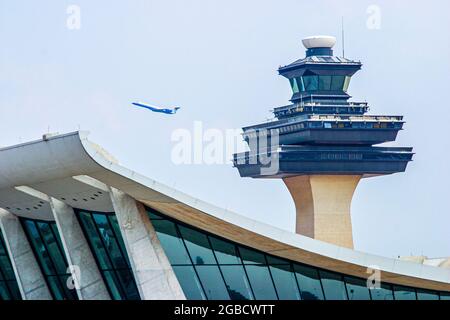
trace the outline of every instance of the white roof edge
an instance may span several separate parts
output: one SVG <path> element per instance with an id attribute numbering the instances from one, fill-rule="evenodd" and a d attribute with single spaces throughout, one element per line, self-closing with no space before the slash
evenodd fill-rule
<path id="1" fill-rule="evenodd" d="M 88 132 L 82 131 L 69 133 L 51 137 L 46 141 L 40 140 L 0 149 L 0 164 L 13 168 L 0 168 L 0 178 L 3 173 L 10 174 L 3 185 L 4 188 L 14 187 L 14 181 L 10 181 L 11 175 L 16 177 L 17 167 L 22 171 L 27 170 L 36 170 L 35 161 L 31 161 L 34 166 L 30 166 L 30 158 L 22 160 L 29 162 L 17 163 L 14 159 L 13 155 L 29 152 L 22 147 L 29 146 L 38 159 L 44 162 L 50 158 L 60 165 L 58 174 L 66 173 L 72 177 L 74 171 L 81 175 L 85 174 L 104 173 L 113 174 L 109 177 L 119 176 L 131 186 L 135 183 L 143 187 L 150 192 L 160 194 L 164 201 L 176 203 L 182 203 L 204 214 L 241 228 L 270 239 L 276 243 L 284 244 L 293 250 L 304 250 L 331 259 L 345 262 L 366 268 L 376 266 L 382 271 L 408 277 L 418 278 L 450 285 L 450 269 L 424 265 L 370 254 L 333 245 L 280 229 L 221 208 L 195 198 L 124 167 L 107 158 L 95 143 L 88 141 Z M 19 180 L 21 184 L 26 185 L 24 179 L 28 178 L 29 172 L 21 172 Z M 46 179 L 45 173 L 40 177 L 36 178 L 35 172 L 33 179 Z M 3 160 L 1 152 L 8 152 Z M 73 160 L 70 164 L 64 163 L 68 159 Z"/>
<path id="2" fill-rule="evenodd" d="M 64 137 L 70 136 L 77 135 L 82 139 L 83 138 L 87 138 L 88 134 L 89 136 L 89 131 L 74 131 L 72 132 L 48 136 L 47 140 L 45 141 L 49 141 L 63 138 Z M 43 142 L 44 140 L 45 139 L 40 138 L 42 139 L 38 139 L 13 145 L 8 146 L 0 147 L 0 152 L 12 149 L 14 149 L 31 145 Z"/>
<path id="3" fill-rule="evenodd" d="M 371 254 L 349 249 L 324 242 L 274 227 L 269 225 L 246 217 L 195 198 L 124 167 L 113 163 L 104 158 L 91 147 L 86 135 L 82 137 L 82 144 L 86 151 L 92 158 L 95 161 L 106 169 L 123 176 L 140 184 L 156 191 L 178 202 L 183 203 L 204 213 L 215 217 L 226 222 L 240 227 L 282 243 L 327 257 L 369 268 L 377 267 L 382 271 L 388 272 L 411 277 L 419 278 L 446 283 L 450 283 L 450 269 L 440 268 Z"/>

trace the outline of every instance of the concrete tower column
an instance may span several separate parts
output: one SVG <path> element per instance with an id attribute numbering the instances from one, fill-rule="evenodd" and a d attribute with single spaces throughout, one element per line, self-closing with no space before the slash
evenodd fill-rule
<path id="1" fill-rule="evenodd" d="M 166 255 L 158 239 L 144 206 L 133 198 L 119 190 L 111 187 L 110 192 L 111 197 L 122 235 L 139 292 L 142 299 L 147 300 L 154 300 L 165 299 L 182 300 L 186 299 L 181 287 Z"/>
<path id="2" fill-rule="evenodd" d="M 5 210 L 0 209 L 0 225 L 9 256 L 12 264 L 20 292 L 23 300 L 52 300 L 52 296 L 50 292 L 44 277 L 23 229 L 17 216 Z"/>
<path id="3" fill-rule="evenodd" d="M 63 245 L 66 257 L 68 261 L 70 270 L 76 277 L 79 271 L 77 279 L 79 286 L 76 290 L 80 300 L 111 300 L 106 286 L 98 268 L 93 255 L 76 217 L 73 208 L 61 201 L 54 198 L 50 198 L 50 203 L 52 210 Z"/>
<path id="4" fill-rule="evenodd" d="M 301 176 L 296 176 L 283 179 L 295 203 L 296 209 L 296 233 L 330 243 L 349 248 L 353 248 L 352 226 L 350 213 L 352 197 L 362 176 L 360 175 L 305 175 Z"/>

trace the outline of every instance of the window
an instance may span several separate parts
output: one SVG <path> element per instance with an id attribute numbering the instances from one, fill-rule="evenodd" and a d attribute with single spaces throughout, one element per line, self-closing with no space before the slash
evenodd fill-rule
<path id="1" fill-rule="evenodd" d="M 305 87 L 304 82 L 302 77 L 297 77 L 296 79 L 295 77 L 299 91 L 303 92 L 305 91 Z"/>
<path id="2" fill-rule="evenodd" d="M 332 76 L 332 78 L 330 90 L 335 91 L 339 91 L 344 89 L 345 76 Z"/>
<path id="3" fill-rule="evenodd" d="M 322 287 L 318 273 L 317 269 L 306 266 L 294 264 L 295 273 L 301 293 L 302 300 L 324 300 L 324 297 Z"/>
<path id="4" fill-rule="evenodd" d="M 232 300 L 252 300 L 253 296 L 252 291 L 243 266 L 239 265 L 224 265 L 220 266 L 229 295 Z"/>
<path id="5" fill-rule="evenodd" d="M 319 84 L 318 89 L 322 91 L 328 91 L 331 89 L 332 77 L 333 76 L 319 76 L 318 78 L 318 82 Z"/>
<path id="6" fill-rule="evenodd" d="M 350 81 L 351 77 L 342 76 L 336 75 L 322 75 L 318 76 L 314 75 L 309 75 L 307 76 L 299 77 L 297 78 L 289 79 L 294 94 L 299 92 L 308 91 L 347 91 Z"/>
<path id="7" fill-rule="evenodd" d="M 371 299 L 368 287 L 366 281 L 361 279 L 350 277 L 345 277 L 345 282 L 347 291 L 347 295 L 349 300 L 369 300 Z"/>
<path id="8" fill-rule="evenodd" d="M 305 88 L 305 91 L 317 91 L 318 89 L 318 76 L 303 76 L 303 80 Z"/>
<path id="9" fill-rule="evenodd" d="M 59 300 L 77 300 L 78 298 L 75 289 L 69 288 L 70 280 L 71 275 L 68 270 L 68 264 L 62 246 L 56 226 L 55 221 L 40 221 L 21 218 L 22 225 L 30 243 L 49 288 L 54 299 Z"/>
<path id="10" fill-rule="evenodd" d="M 345 78 L 343 90 L 345 92 L 349 91 L 348 90 L 351 78 L 350 76 L 346 76 Z"/>
<path id="11" fill-rule="evenodd" d="M 3 236 L 0 230 L 0 300 L 21 300 L 21 295 L 17 283 L 13 269 L 11 264 L 3 237 Z"/>
<path id="12" fill-rule="evenodd" d="M 206 294 L 207 298 L 211 300 L 229 300 L 230 298 L 226 287 L 222 277 L 218 266 L 212 265 L 205 266 L 205 265 L 195 267 Z"/>
<path id="13" fill-rule="evenodd" d="M 156 220 L 152 222 L 162 246 L 172 265 L 188 265 L 192 263 L 187 253 L 187 251 L 181 238 L 178 234 L 177 227 L 173 222 L 166 220 Z"/>
<path id="14" fill-rule="evenodd" d="M 277 300 L 277 294 L 276 294 L 273 282 L 272 282 L 268 267 L 265 265 L 244 265 L 256 300 Z"/>
<path id="15" fill-rule="evenodd" d="M 178 226 L 192 260 L 195 265 L 212 264 L 216 264 L 215 258 L 206 235 L 195 230 L 181 226 Z"/>
<path id="16" fill-rule="evenodd" d="M 214 237 L 210 237 L 210 240 L 219 264 L 241 264 L 241 260 L 238 254 L 236 246 L 230 243 Z"/>
<path id="17" fill-rule="evenodd" d="M 320 272 L 319 272 L 326 300 L 347 300 L 346 290 L 343 283 L 342 276 L 336 273 L 321 270 Z"/>
<path id="18" fill-rule="evenodd" d="M 270 270 L 277 293 L 280 300 L 300 300 L 300 294 L 292 268 L 291 264 L 288 261 L 269 256 L 266 257 L 268 261 Z"/>
<path id="19" fill-rule="evenodd" d="M 437 292 L 425 290 L 419 289 L 417 289 L 417 299 L 420 300 L 439 300 L 439 295 Z"/>
<path id="20" fill-rule="evenodd" d="M 450 300 L 450 293 L 446 292 L 447 293 L 441 292 L 440 295 L 440 300 Z"/>
<path id="21" fill-rule="evenodd" d="M 392 288 L 392 286 L 387 284 L 382 283 L 379 288 L 375 288 L 370 290 L 372 300 L 393 300 L 394 298 Z"/>
<path id="22" fill-rule="evenodd" d="M 291 78 L 293 79 L 289 79 L 291 86 L 292 90 L 294 94 L 299 92 L 300 91 L 298 87 L 296 78 Z"/>
<path id="23" fill-rule="evenodd" d="M 98 266 L 112 299 L 117 300 L 139 300 L 140 298 L 133 275 L 121 234 L 116 216 L 112 213 L 99 213 L 89 212 L 82 210 L 75 210 L 84 233 L 92 250 Z"/>
<path id="24" fill-rule="evenodd" d="M 166 253 L 187 299 L 198 300 L 210 299 L 237 300 L 348 300 L 394 300 L 393 285 L 382 283 L 379 289 L 368 289 L 366 280 L 316 268 L 276 257 L 235 243 L 190 226 L 160 214 L 147 208 L 148 213 L 162 246 Z M 395 299 L 416 299 L 416 293 L 414 289 L 395 285 Z M 440 293 L 424 290 L 417 290 L 418 299 L 450 299 L 450 293 Z"/>
<path id="25" fill-rule="evenodd" d="M 414 289 L 406 287 L 400 286 L 394 286 L 394 294 L 395 300 L 416 300 L 416 294 Z"/>
<path id="26" fill-rule="evenodd" d="M 196 273 L 192 266 L 172 266 L 172 267 L 179 282 L 186 297 L 191 300 L 206 300 L 206 296 Z"/>
<path id="27" fill-rule="evenodd" d="M 250 249 L 242 247 L 239 247 L 239 251 L 241 256 L 244 263 L 245 264 L 266 264 L 265 257 L 263 253 Z"/>

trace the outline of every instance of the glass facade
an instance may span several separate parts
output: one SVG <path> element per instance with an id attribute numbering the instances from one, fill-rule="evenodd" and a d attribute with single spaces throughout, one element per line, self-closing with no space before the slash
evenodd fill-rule
<path id="1" fill-rule="evenodd" d="M 326 300 L 347 300 L 347 293 L 344 282 L 341 275 L 333 272 L 323 271 L 325 270 L 319 270 L 320 280 L 321 278 L 322 286 L 324 291 L 324 295 Z"/>
<path id="2" fill-rule="evenodd" d="M 3 237 L 1 230 L 0 233 L 0 300 L 21 300 L 21 296 L 15 276 Z"/>
<path id="3" fill-rule="evenodd" d="M 351 77 L 347 76 L 331 75 L 305 75 L 307 76 L 298 77 L 289 79 L 293 93 L 296 93 L 308 91 L 343 91 L 347 93 L 350 82 Z"/>
<path id="4" fill-rule="evenodd" d="M 76 290 L 70 288 L 73 286 L 70 272 L 68 269 L 68 263 L 65 256 L 63 248 L 55 222 L 33 220 L 21 218 L 21 222 L 28 239 L 44 276 L 53 298 L 57 300 L 78 300 Z"/>
<path id="5" fill-rule="evenodd" d="M 361 279 L 321 269 L 279 258 L 245 247 L 166 217 L 151 209 L 147 208 L 148 213 L 162 246 L 172 265 L 175 273 L 187 298 L 194 300 L 278 300 L 425 300 L 450 299 L 449 293 L 442 293 L 382 283 L 380 289 L 368 289 L 366 279 Z"/>
<path id="6" fill-rule="evenodd" d="M 89 212 L 81 210 L 75 210 L 81 226 L 90 246 L 106 285 L 112 299 L 117 300 L 139 300 L 140 298 L 135 282 L 129 261 L 120 231 L 118 222 L 114 213 L 105 213 Z"/>

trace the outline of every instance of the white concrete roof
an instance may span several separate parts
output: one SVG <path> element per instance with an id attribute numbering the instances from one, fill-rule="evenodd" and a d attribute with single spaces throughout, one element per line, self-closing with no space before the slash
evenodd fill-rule
<path id="1" fill-rule="evenodd" d="M 118 164 L 116 160 L 97 145 L 87 140 L 87 132 L 75 132 L 49 138 L 0 149 L 0 207 L 18 215 L 38 219 L 52 219 L 48 206 L 45 202 L 29 195 L 21 186 L 26 186 L 61 200 L 76 208 L 108 212 L 113 212 L 106 186 L 112 186 L 127 193 L 136 199 L 175 218 L 226 238 L 284 258 L 365 278 L 367 267 L 376 266 L 382 271 L 382 281 L 433 289 L 450 291 L 450 269 L 435 267 L 373 255 L 329 244 L 273 227 L 212 205 L 139 174 Z"/>

